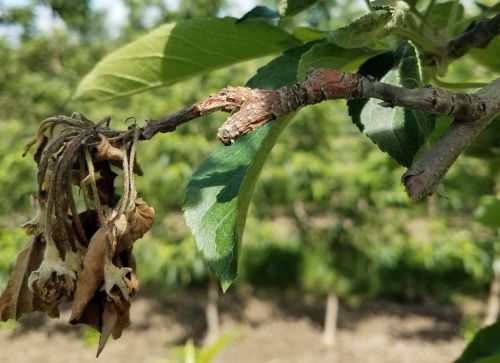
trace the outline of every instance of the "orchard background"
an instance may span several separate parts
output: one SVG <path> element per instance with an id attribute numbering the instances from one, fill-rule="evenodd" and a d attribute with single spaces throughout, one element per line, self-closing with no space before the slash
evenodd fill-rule
<path id="1" fill-rule="evenodd" d="M 306 107 L 288 121 L 265 126 L 228 147 L 219 146 L 215 136 L 226 116 L 211 114 L 139 144 L 137 155 L 145 175 L 136 179 L 138 194 L 156 210 L 152 231 L 134 245 L 141 288 L 132 305 L 132 324 L 119 341 L 109 343 L 102 357 L 106 362 L 163 360 L 233 362 L 450 362 L 456 360 L 483 325 L 495 323 L 499 312 L 500 135 L 498 117 L 461 156 L 430 196 L 415 204 L 405 193 L 400 178 L 415 156 L 423 155 L 451 122 L 440 117 L 432 121 L 421 141 L 395 152 L 390 145 L 381 153 L 384 143 L 367 125 L 361 135 L 342 99 Z M 458 36 L 483 18 L 498 17 L 498 4 L 491 2 L 422 1 L 366 3 L 346 1 L 267 1 L 260 3 L 194 0 L 180 2 L 123 0 L 114 2 L 72 1 L 7 1 L 0 5 L 0 130 L 0 201 L 0 290 L 5 288 L 17 255 L 28 240 L 20 225 L 31 218 L 30 196 L 36 189 L 36 165 L 30 156 L 22 157 L 23 148 L 46 117 L 78 111 L 95 121 L 112 114 L 111 126 L 119 130 L 179 110 L 231 84 L 270 89 L 303 80 L 310 67 L 334 68 L 354 72 L 363 66 L 380 79 L 400 60 L 402 45 L 421 62 L 426 49 L 433 53 L 435 44 L 422 36 L 428 32 L 447 40 Z M 236 269 L 213 264 L 199 240 L 200 252 L 182 214 L 186 199 L 188 222 L 199 239 L 189 213 L 200 185 L 198 176 L 224 169 L 223 165 L 195 170 L 207 156 L 213 163 L 237 148 L 244 154 L 249 140 L 277 128 L 281 130 L 256 182 L 249 204 L 244 235 L 239 229 L 237 238 L 242 239 L 237 279 L 223 296 L 211 267 L 227 289 Z M 92 360 L 99 335 L 89 327 L 64 325 L 69 308 L 62 306 L 62 319 L 50 320 L 36 313 L 0 324 L 0 362 L 51 362 Z M 196 71 L 185 65 L 164 70 L 156 85 L 132 77 L 104 83 L 95 64 L 122 46 L 148 36 L 150 30 L 171 22 L 188 25 L 166 36 L 183 40 L 181 50 L 164 48 L 167 55 L 185 52 Z M 499 76 L 500 37 L 495 37 L 485 49 L 473 49 L 453 61 L 445 57 L 421 68 L 413 82 L 470 94 Z M 459 362 L 500 362 L 499 326 L 495 324 L 480 335 Z M 265 28 L 274 44 L 241 51 L 225 47 L 224 39 L 231 36 L 211 29 L 232 29 L 237 20 L 258 38 Z M 397 14 L 404 20 L 388 32 L 387 21 L 366 32 L 354 30 L 331 32 L 370 12 Z M 211 60 L 196 53 L 209 47 L 208 55 L 229 59 L 201 70 L 195 68 Z M 228 179 L 215 180 L 218 193 L 234 181 L 229 169 Z M 220 197 L 210 207 L 227 212 Z M 254 38 L 242 39 L 241 48 L 249 47 Z M 236 215 L 238 229 L 246 216 Z M 425 31 L 408 33 L 412 25 Z M 145 74 L 154 65 L 144 63 Z"/>

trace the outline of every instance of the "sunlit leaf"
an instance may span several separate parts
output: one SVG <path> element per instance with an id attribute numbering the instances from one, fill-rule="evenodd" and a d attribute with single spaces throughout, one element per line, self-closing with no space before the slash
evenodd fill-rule
<path id="1" fill-rule="evenodd" d="M 346 26 L 338 29 L 336 29 L 327 34 L 327 39 L 331 42 L 336 44 L 344 48 L 358 48 L 370 45 L 381 37 L 386 34 L 385 26 L 392 19 L 392 11 L 384 9 L 382 10 L 377 10 L 367 14 L 355 20 Z"/>
<path id="2" fill-rule="evenodd" d="M 249 205 L 256 181 L 265 162 L 280 133 L 293 117 L 288 116 L 258 129 L 238 140 L 230 147 L 220 147 L 197 168 L 187 188 L 185 207 L 185 218 L 195 237 L 196 243 L 207 263 L 220 280 L 222 288 L 226 290 L 236 276 L 239 247 L 242 237 Z M 297 81 L 297 68 L 300 57 L 310 46 L 303 46 L 288 51 L 262 68 L 257 73 L 247 84 L 248 86 L 268 89 L 280 87 Z"/>
<path id="3" fill-rule="evenodd" d="M 315 45 L 307 52 L 301 58 L 298 69 L 299 79 L 303 79 L 310 68 L 329 68 L 347 71 L 356 71 L 360 65 L 369 58 L 384 52 L 384 50 L 378 50 L 366 48 L 362 48 L 346 49 L 330 43 L 324 43 Z"/>
<path id="4" fill-rule="evenodd" d="M 305 43 L 312 41 L 318 40 L 324 37 L 327 32 L 307 27 L 296 27 L 292 29 L 292 33 L 296 38 Z"/>
<path id="5" fill-rule="evenodd" d="M 189 20 L 181 23 L 164 25 L 156 29 L 110 54 L 97 64 L 91 72 L 84 77 L 78 87 L 75 97 L 92 100 L 100 100 L 114 98 L 144 91 L 155 87 L 168 85 L 220 68 L 251 59 L 273 54 L 301 43 L 283 30 L 261 21 L 253 21 L 236 24 L 236 19 L 230 17 L 221 19 L 205 19 Z"/>

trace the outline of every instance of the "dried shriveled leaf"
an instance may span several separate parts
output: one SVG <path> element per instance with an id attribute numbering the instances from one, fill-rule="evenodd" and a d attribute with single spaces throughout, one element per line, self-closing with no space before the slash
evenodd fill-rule
<path id="1" fill-rule="evenodd" d="M 81 315 L 78 319 L 71 319 L 69 323 L 74 325 L 78 324 L 85 324 L 91 327 L 100 332 L 102 329 L 102 320 L 103 306 L 102 302 L 105 297 L 105 293 L 98 293 L 92 297 L 92 298 L 85 307 Z"/>
<path id="2" fill-rule="evenodd" d="M 122 161 L 124 156 L 123 152 L 121 149 L 114 146 L 110 143 L 108 138 L 101 136 L 101 140 L 97 146 L 96 145 L 97 152 L 96 156 L 97 160 L 111 160 Z"/>
<path id="3" fill-rule="evenodd" d="M 90 242 L 83 264 L 83 269 L 78 278 L 75 291 L 70 322 L 78 321 L 81 317 L 87 305 L 101 286 L 104 280 L 104 265 L 106 253 L 107 239 L 106 230 L 102 228 L 95 233 Z"/>
<path id="4" fill-rule="evenodd" d="M 127 229 L 122 233 L 117 232 L 118 243 L 116 249 L 116 253 L 119 253 L 124 250 L 132 248 L 134 242 L 144 236 L 151 228 L 154 221 L 154 209 L 150 207 L 140 198 L 135 200 L 134 207 L 127 211 Z"/>
<path id="5" fill-rule="evenodd" d="M 106 343 L 114 328 L 118 319 L 118 313 L 114 305 L 110 303 L 104 302 L 104 309 L 102 315 L 102 322 L 103 322 L 102 326 L 101 335 L 99 340 L 99 344 L 97 352 L 96 357 L 98 357 L 104 348 Z"/>
<path id="6" fill-rule="evenodd" d="M 38 310 L 43 310 L 41 306 L 35 306 L 39 304 L 34 304 L 32 292 L 29 290 L 27 282 L 31 272 L 37 269 L 41 263 L 43 256 L 44 245 L 41 241 L 41 237 L 34 237 L 26 248 L 18 255 L 15 267 L 11 275 L 6 288 L 0 297 L 0 320 L 5 321 L 9 319 L 18 319 L 22 314 L 32 312 Z"/>

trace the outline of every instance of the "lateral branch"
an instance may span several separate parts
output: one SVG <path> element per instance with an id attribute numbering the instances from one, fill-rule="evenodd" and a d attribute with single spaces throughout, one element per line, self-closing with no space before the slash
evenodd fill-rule
<path id="1" fill-rule="evenodd" d="M 472 48 L 485 48 L 496 36 L 500 34 L 500 13 L 489 19 L 483 19 L 478 22 L 469 30 L 465 32 L 448 42 L 446 49 L 448 55 L 452 58 L 459 58 L 468 52 Z"/>
<path id="2" fill-rule="evenodd" d="M 467 94 L 454 93 L 440 89 L 424 87 L 408 89 L 381 82 L 372 77 L 329 69 L 313 69 L 308 74 L 304 82 L 286 86 L 275 90 L 263 90 L 244 87 L 228 87 L 191 106 L 156 120 L 151 120 L 141 130 L 141 139 L 151 139 L 155 134 L 175 131 L 176 127 L 198 117 L 218 111 L 233 112 L 218 131 L 217 137 L 225 145 L 231 145 L 238 138 L 273 120 L 297 110 L 302 107 L 334 99 L 352 99 L 373 98 L 381 100 L 381 107 L 400 106 L 433 114 L 454 117 L 455 121 L 427 153 L 414 163 L 402 177 L 402 181 L 409 196 L 416 202 L 430 194 L 460 154 L 500 112 L 500 77 L 475 93 Z"/>

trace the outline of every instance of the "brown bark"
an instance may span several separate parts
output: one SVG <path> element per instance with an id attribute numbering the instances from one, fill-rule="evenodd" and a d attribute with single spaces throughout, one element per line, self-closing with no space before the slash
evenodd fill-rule
<path id="1" fill-rule="evenodd" d="M 217 111 L 234 112 L 218 131 L 218 137 L 224 145 L 230 145 L 238 138 L 276 118 L 290 113 L 304 106 L 334 99 L 348 99 L 375 98 L 384 101 L 380 104 L 385 107 L 401 106 L 437 115 L 442 115 L 455 117 L 455 121 L 430 150 L 414 163 L 402 177 L 402 182 L 405 186 L 408 194 L 414 201 L 418 201 L 431 193 L 461 153 L 500 112 L 500 77 L 475 93 L 469 94 L 455 93 L 435 88 L 424 87 L 409 89 L 387 84 L 370 77 L 328 69 L 314 69 L 308 73 L 307 79 L 302 83 L 286 86 L 276 90 L 262 90 L 243 87 L 228 87 L 202 101 L 175 113 L 150 122 L 141 129 L 141 139 L 150 139 L 158 132 L 171 132 L 178 126 L 197 117 Z"/>

